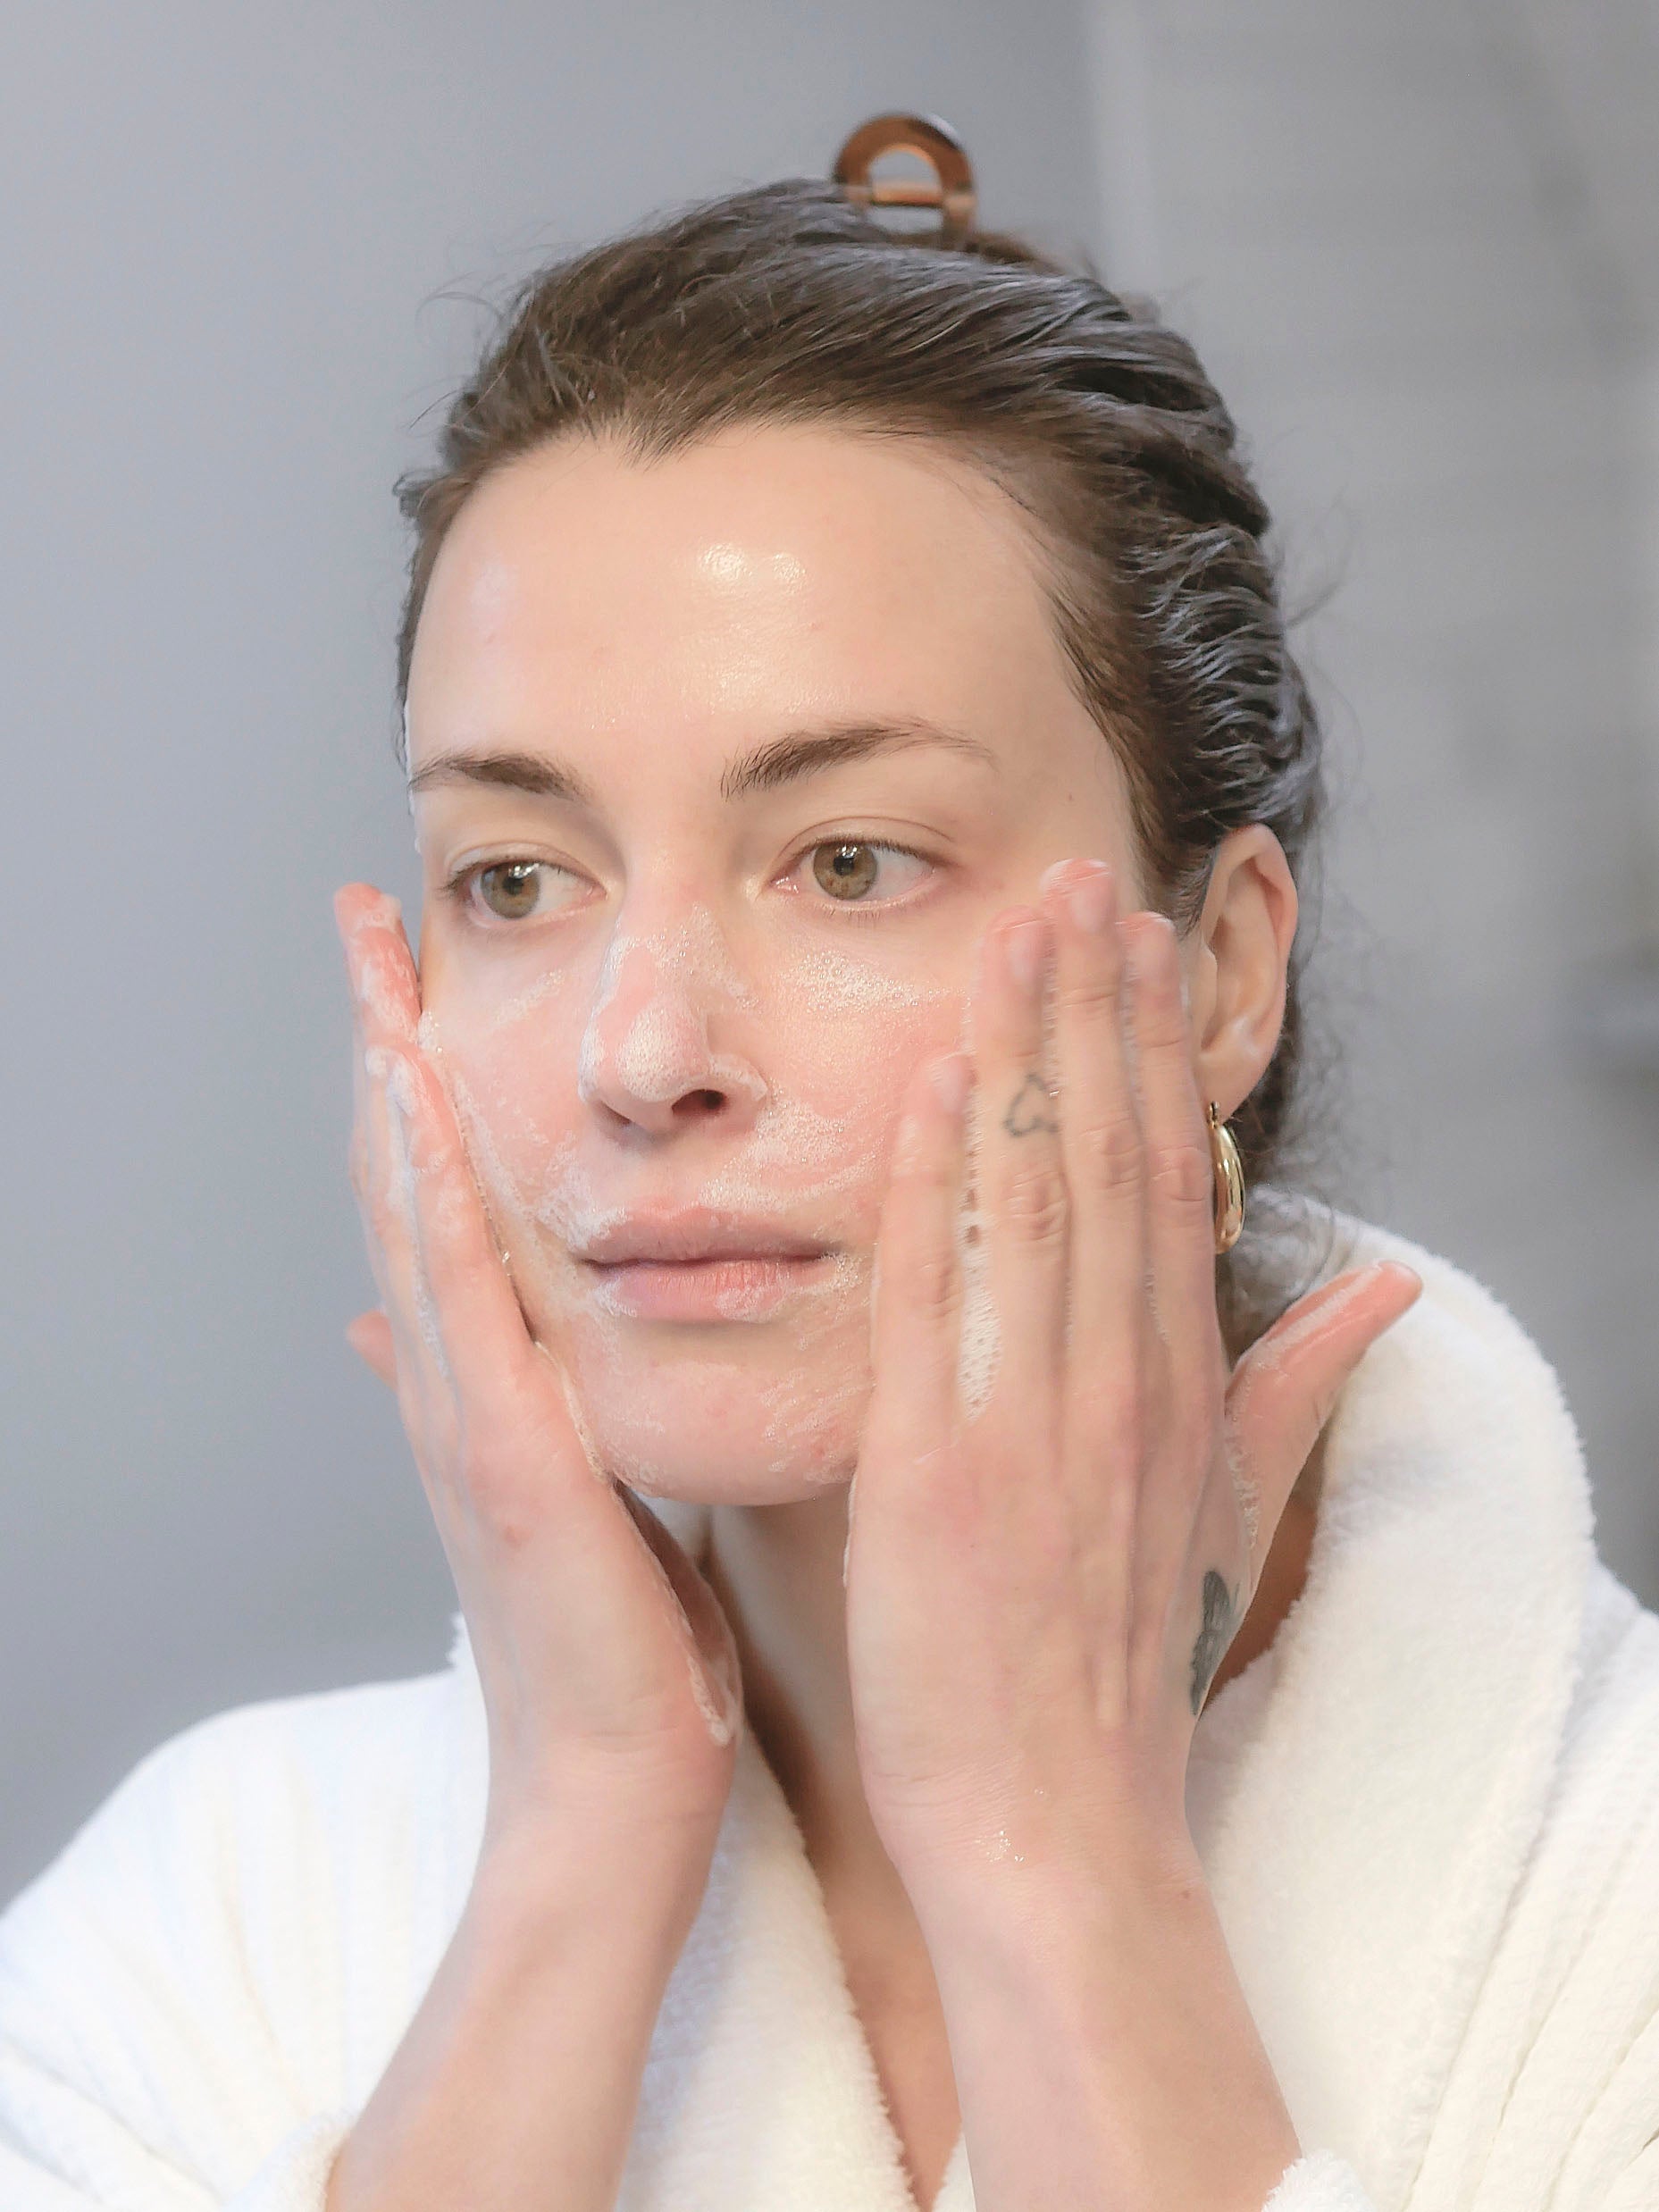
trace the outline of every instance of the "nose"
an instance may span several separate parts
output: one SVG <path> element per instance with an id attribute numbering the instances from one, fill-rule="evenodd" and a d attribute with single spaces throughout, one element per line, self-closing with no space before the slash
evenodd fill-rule
<path id="1" fill-rule="evenodd" d="M 734 1016 L 751 999 L 727 959 L 710 915 L 704 922 L 633 938 L 619 928 L 598 981 L 578 1059 L 578 1093 L 584 1103 L 601 1116 L 659 1135 L 715 1121 L 736 1130 L 750 1125 L 768 1090 L 750 1060 L 730 1049 Z"/>

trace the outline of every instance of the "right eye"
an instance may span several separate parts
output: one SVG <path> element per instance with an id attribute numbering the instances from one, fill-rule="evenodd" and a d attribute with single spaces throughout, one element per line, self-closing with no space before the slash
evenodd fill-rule
<path id="1" fill-rule="evenodd" d="M 447 887 L 451 896 L 465 906 L 471 906 L 474 886 L 480 901 L 496 919 L 508 923 L 529 921 L 557 906 L 567 904 L 579 880 L 571 871 L 547 861 L 524 859 L 513 859 L 469 867 L 458 872 Z"/>

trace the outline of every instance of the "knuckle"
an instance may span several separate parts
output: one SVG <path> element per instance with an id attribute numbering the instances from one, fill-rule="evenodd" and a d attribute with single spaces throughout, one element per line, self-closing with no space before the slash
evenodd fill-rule
<path id="1" fill-rule="evenodd" d="M 1095 1187 L 1109 1193 L 1132 1193 L 1140 1187 L 1147 1169 L 1138 1126 L 1127 1116 L 1118 1115 L 1086 1124 L 1081 1133 L 1081 1145 L 1087 1173 Z"/>
<path id="2" fill-rule="evenodd" d="M 946 1320 L 954 1312 L 959 1293 L 959 1272 L 953 1257 L 942 1252 L 931 1252 L 919 1255 L 910 1273 L 906 1299 L 926 1321 Z"/>
<path id="3" fill-rule="evenodd" d="M 1154 1147 L 1150 1162 L 1150 1181 L 1159 1201 L 1186 1212 L 1213 1205 L 1211 1165 L 1207 1147 L 1202 1149 L 1195 1144 L 1186 1140 Z"/>
<path id="4" fill-rule="evenodd" d="M 928 1151 L 903 1148 L 896 1158 L 892 1172 L 892 1182 L 918 1194 L 934 1193 L 953 1183 L 955 1178 L 950 1165 Z"/>
<path id="5" fill-rule="evenodd" d="M 1063 1241 L 1068 1229 L 1069 1212 L 1067 1190 L 1062 1176 L 1052 1167 L 1024 1168 L 1011 1177 L 1003 1193 L 1002 1218 L 1023 1243 L 1044 1248 Z"/>
<path id="6" fill-rule="evenodd" d="M 1053 995 L 1056 1010 L 1089 1018 L 1099 1017 L 1119 1018 L 1124 997 L 1121 965 L 1092 974 L 1068 976 L 1058 982 Z"/>

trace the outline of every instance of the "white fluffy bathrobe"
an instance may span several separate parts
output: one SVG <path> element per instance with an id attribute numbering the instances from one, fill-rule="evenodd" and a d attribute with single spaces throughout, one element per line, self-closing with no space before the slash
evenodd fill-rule
<path id="1" fill-rule="evenodd" d="M 1395 1253 L 1420 1269 L 1426 1295 L 1370 1351 L 1337 1404 L 1307 1585 L 1270 1648 L 1211 1699 L 1196 1729 L 1188 1797 L 1193 1830 L 1238 1971 L 1305 2150 L 1269 2198 L 1271 2212 L 1646 2212 L 1659 2208 L 1659 1626 L 1596 1557 L 1581 1452 L 1552 1370 L 1512 1318 L 1465 1273 L 1395 1236 L 1359 1224 L 1362 1255 Z M 321 2212 L 329 2162 L 416 2008 L 461 1911 L 479 1845 L 486 1776 L 482 1696 L 459 1617 L 449 1666 L 428 1677 L 267 1702 L 207 1719 L 151 1753 L 0 1920 L 0 2212 Z M 800 1833 L 752 1737 L 744 1739 L 708 1887 L 658 2019 L 620 2202 L 622 2212 L 916 2212 Z M 972 2212 L 972 2183 L 959 2141 L 936 2212 Z"/>

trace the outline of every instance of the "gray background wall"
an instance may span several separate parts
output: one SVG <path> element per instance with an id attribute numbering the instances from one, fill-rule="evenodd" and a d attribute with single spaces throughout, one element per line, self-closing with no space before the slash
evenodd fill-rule
<path id="1" fill-rule="evenodd" d="M 1345 568 L 1335 602 L 1309 629 L 1348 799 L 1331 853 L 1334 1014 L 1350 1038 L 1355 1113 L 1346 1200 L 1460 1260 L 1508 1302 L 1560 1368 L 1590 1451 L 1605 1555 L 1649 1603 L 1659 1600 L 1653 1324 L 1659 1076 L 1605 1064 L 1572 1026 L 1659 933 L 1649 859 L 1655 543 L 1652 379 L 1645 225 L 1628 217 L 1644 133 L 1610 161 L 1596 103 L 1636 96 L 1648 18 L 1607 11 L 1626 48 L 1587 58 L 1568 10 L 1329 0 L 1026 0 L 1022 9 L 934 0 L 571 10 L 303 4 L 124 12 L 61 0 L 10 10 L 0 38 L 0 281 L 9 333 L 0 371 L 9 477 L 0 607 L 6 786 L 0 1521 L 0 1898 L 38 1869 L 141 1753 L 193 1718 L 242 1700 L 437 1665 L 454 1599 L 392 1404 L 339 1336 L 373 1294 L 345 1169 L 349 1025 L 329 896 L 352 876 L 415 892 L 390 737 L 390 641 L 404 552 L 389 488 L 473 349 L 490 297 L 535 263 L 676 199 L 782 173 L 822 173 L 851 124 L 888 105 L 941 112 L 967 137 L 986 219 L 1105 254 L 1109 272 L 1156 288 L 1203 348 L 1253 440 L 1300 577 Z"/>

